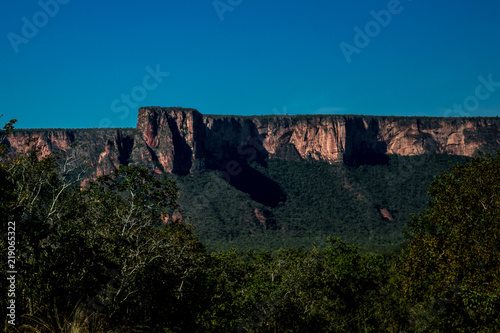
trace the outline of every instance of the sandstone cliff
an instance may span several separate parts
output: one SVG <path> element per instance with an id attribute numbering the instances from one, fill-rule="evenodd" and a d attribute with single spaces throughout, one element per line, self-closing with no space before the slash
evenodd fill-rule
<path id="1" fill-rule="evenodd" d="M 268 157 L 286 159 L 309 159 L 333 163 L 361 164 L 366 163 L 383 163 L 388 153 L 403 156 L 431 153 L 471 156 L 479 150 L 493 151 L 500 148 L 500 118 L 442 118 L 420 117 L 386 117 L 339 115 L 271 116 L 225 116 L 203 115 L 194 109 L 176 108 L 145 107 L 139 109 L 137 129 L 57 129 L 17 130 L 6 139 L 12 155 L 24 149 L 27 138 L 36 138 L 45 154 L 68 150 L 73 146 L 86 146 L 88 159 L 96 168 L 94 175 L 108 173 L 120 164 L 145 166 L 159 174 L 166 172 L 184 175 L 209 168 L 234 171 L 248 162 L 263 160 Z"/>
<path id="2" fill-rule="evenodd" d="M 41 149 L 42 157 L 54 153 L 64 153 L 74 149 L 78 150 L 81 158 L 91 163 L 94 169 L 90 178 L 94 178 L 100 175 L 108 174 L 115 169 L 121 164 L 129 165 L 131 152 L 134 145 L 134 137 L 137 130 L 131 129 L 35 129 L 23 130 L 16 130 L 7 138 L 6 143 L 9 148 L 9 154 L 13 156 L 26 149 L 28 141 L 34 141 Z"/>

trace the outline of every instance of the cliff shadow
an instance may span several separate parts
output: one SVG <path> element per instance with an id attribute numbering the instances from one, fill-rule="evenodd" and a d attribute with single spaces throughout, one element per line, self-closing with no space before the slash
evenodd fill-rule
<path id="1" fill-rule="evenodd" d="M 125 165 L 129 165 L 134 144 L 134 139 L 132 136 L 126 135 L 122 135 L 118 130 L 117 133 L 117 138 L 118 147 L 117 147 L 119 154 L 118 156 L 120 164 Z"/>
<path id="2" fill-rule="evenodd" d="M 174 153 L 172 173 L 183 176 L 189 174 L 192 165 L 192 161 L 191 157 L 192 153 L 191 147 L 187 143 L 185 139 L 181 134 L 178 129 L 177 125 L 173 119 L 169 117 L 168 122 L 169 127 L 172 134 L 173 149 Z"/>
<path id="3" fill-rule="evenodd" d="M 250 120 L 238 121 L 234 119 L 216 119 L 211 128 L 205 127 L 205 164 L 207 168 L 220 170 L 228 183 L 238 190 L 250 195 L 253 200 L 269 207 L 275 207 L 281 202 L 286 201 L 286 195 L 278 183 L 251 167 L 250 164 L 254 162 L 266 167 L 266 159 L 269 155 L 263 145 L 264 137 L 259 135 L 258 131 L 254 123 Z"/>
<path id="4" fill-rule="evenodd" d="M 244 162 L 239 163 L 233 160 L 231 166 L 231 171 L 232 175 L 226 171 L 223 172 L 224 177 L 229 184 L 238 190 L 249 194 L 252 199 L 253 200 L 269 207 L 276 207 L 281 202 L 286 201 L 286 195 L 278 183 L 256 170 L 246 163 Z"/>
<path id="5" fill-rule="evenodd" d="M 346 150 L 343 159 L 344 164 L 351 166 L 389 164 L 389 156 L 387 156 L 387 143 L 378 140 L 378 134 L 380 130 L 378 122 L 372 118 L 365 123 L 364 118 L 355 117 L 346 120 Z"/>

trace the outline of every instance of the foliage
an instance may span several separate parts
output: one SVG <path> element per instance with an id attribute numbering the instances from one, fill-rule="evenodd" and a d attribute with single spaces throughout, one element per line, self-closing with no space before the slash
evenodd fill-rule
<path id="1" fill-rule="evenodd" d="M 12 133 L 14 129 L 14 124 L 18 121 L 15 119 L 13 119 L 9 121 L 9 122 L 5 124 L 3 129 L 1 130 L 0 131 L 0 157 L 1 157 L 5 154 L 7 147 L 7 146 L 3 144 L 4 140 L 6 139 L 8 135 Z M 0 118 L 4 116 L 0 115 Z"/>
<path id="2" fill-rule="evenodd" d="M 439 155 L 423 155 L 419 156 L 391 156 L 388 164 L 349 167 L 312 161 L 288 161 L 271 159 L 262 164 L 253 163 L 251 167 L 279 185 L 286 195 L 286 199 L 275 207 L 266 206 L 252 199 L 250 195 L 233 188 L 215 171 L 197 175 L 191 175 L 175 178 L 180 190 L 179 203 L 191 218 L 201 239 L 211 251 L 227 250 L 233 246 L 241 250 L 253 249 L 310 248 L 314 242 L 320 247 L 325 245 L 324 239 L 329 236 L 341 238 L 367 251 L 393 251 L 405 241 L 403 234 L 410 215 L 423 212 L 429 199 L 427 188 L 441 170 L 447 170 L 451 164 L 468 161 L 467 157 Z M 263 225 L 256 217 L 255 210 L 268 213 L 272 225 Z M 386 220 L 380 212 L 381 207 L 391 211 L 393 220 Z"/>
<path id="3" fill-rule="evenodd" d="M 293 249 L 273 251 L 247 252 L 245 257 L 239 256 L 233 251 L 216 253 L 212 255 L 214 262 L 212 275 L 214 286 L 213 304 L 210 309 L 210 316 L 206 317 L 207 331 L 242 332 L 376 332 L 386 330 L 398 331 L 404 324 L 404 319 L 387 287 L 388 275 L 388 260 L 381 256 L 360 256 L 355 246 L 347 244 L 338 239 L 328 238 L 326 248 L 307 251 Z"/>
<path id="4" fill-rule="evenodd" d="M 468 163 L 457 166 L 448 173 L 442 173 L 430 187 L 429 194 L 432 198 L 426 211 L 422 214 L 413 217 L 410 226 L 410 243 L 397 263 L 397 269 L 402 295 L 415 309 L 415 319 L 432 331 L 473 331 L 496 332 L 500 330 L 500 159 L 500 151 L 495 156 L 489 155 L 475 157 Z"/>

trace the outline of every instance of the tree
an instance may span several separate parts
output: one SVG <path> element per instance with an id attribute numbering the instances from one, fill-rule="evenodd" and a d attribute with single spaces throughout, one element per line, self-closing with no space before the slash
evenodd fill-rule
<path id="1" fill-rule="evenodd" d="M 431 331 L 454 331 L 472 329 L 487 332 L 500 331 L 500 161 L 500 150 L 496 155 L 482 154 L 469 162 L 452 168 L 449 173 L 442 173 L 433 183 L 428 192 L 432 199 L 427 210 L 423 214 L 413 217 L 410 224 L 409 245 L 395 265 L 401 294 L 413 311 L 413 324 Z"/>
<path id="2" fill-rule="evenodd" d="M 1 130 L 0 131 L 0 158 L 4 155 L 6 150 L 7 150 L 7 146 L 3 143 L 9 134 L 11 134 L 14 129 L 14 125 L 17 121 L 16 119 L 12 119 L 12 120 L 5 124 L 3 129 Z M 0 118 L 4 116 L 0 115 Z"/>
<path id="3" fill-rule="evenodd" d="M 301 250 L 295 249 L 256 252 L 248 251 L 245 258 L 238 255 L 233 251 L 214 255 L 214 263 L 211 274 L 214 292 L 211 307 L 205 315 L 205 331 L 256 332 L 359 332 L 400 331 L 403 316 L 388 287 L 389 274 L 387 260 L 381 256 L 361 256 L 355 246 L 347 244 L 336 238 L 328 238 L 324 249 Z"/>
<path id="4" fill-rule="evenodd" d="M 196 313 L 205 306 L 204 298 L 208 291 L 204 289 L 205 249 L 192 232 L 192 227 L 177 221 L 164 221 L 180 208 L 177 204 L 178 191 L 175 183 L 169 179 L 162 180 L 156 179 L 146 168 L 122 166 L 112 174 L 100 177 L 81 193 L 90 217 L 91 229 L 97 236 L 101 245 L 100 250 L 112 264 L 110 278 L 116 283 L 109 283 L 97 296 L 113 323 L 127 322 L 131 325 L 143 324 L 152 327 L 166 327 L 192 331 L 195 326 Z"/>
<path id="5" fill-rule="evenodd" d="M 58 155 L 43 156 L 36 140 L 27 142 L 26 150 L 15 157 L 1 156 L 0 174 L 1 196 L 0 210 L 1 232 L 7 233 L 7 221 L 15 221 L 16 229 L 16 323 L 34 331 L 57 331 L 78 330 L 77 321 L 85 328 L 94 331 L 102 318 L 107 327 L 101 326 L 98 330 L 116 329 L 122 331 L 139 325 L 157 331 L 165 329 L 193 331 L 196 326 L 195 317 L 203 309 L 206 290 L 204 281 L 205 249 L 192 232 L 192 227 L 178 221 L 164 222 L 167 214 L 179 209 L 177 202 L 177 187 L 173 181 L 159 179 L 144 168 L 122 166 L 112 174 L 100 177 L 84 189 L 80 185 L 86 174 L 85 161 L 81 160 L 78 147 Z M 0 240 L 0 251 L 7 253 L 7 239 L 3 236 Z M 11 121 L 0 134 L 4 136 L 13 129 Z M 1 293 L 0 302 L 7 305 L 7 293 Z M 4 260 L 1 269 L 4 277 L 8 269 Z M 7 280 L 3 278 L 2 288 L 7 291 Z M 4 315 L 6 306 L 0 311 Z"/>

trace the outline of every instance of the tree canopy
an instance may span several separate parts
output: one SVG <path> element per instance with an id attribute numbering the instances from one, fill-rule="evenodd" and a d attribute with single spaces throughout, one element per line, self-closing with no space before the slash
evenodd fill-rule
<path id="1" fill-rule="evenodd" d="M 442 173 L 430 187 L 429 194 L 432 198 L 427 209 L 423 214 L 413 217 L 410 224 L 410 243 L 396 265 L 403 297 L 416 309 L 415 321 L 424 315 L 425 319 L 422 324 L 434 328 L 453 330 L 471 328 L 479 328 L 483 329 L 495 327 L 496 332 L 500 329 L 500 151 L 495 156 L 488 154 L 475 157 L 468 163 L 456 166 L 448 173 Z"/>

